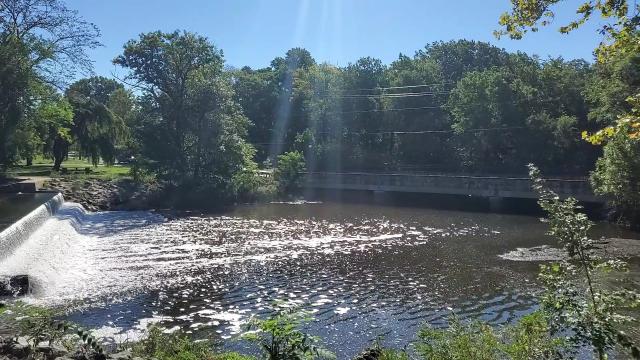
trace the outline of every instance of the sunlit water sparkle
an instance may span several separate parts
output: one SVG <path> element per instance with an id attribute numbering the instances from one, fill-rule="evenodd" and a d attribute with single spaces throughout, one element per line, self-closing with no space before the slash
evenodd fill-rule
<path id="1" fill-rule="evenodd" d="M 29 275 L 35 281 L 34 292 L 27 300 L 39 304 L 68 306 L 71 310 L 69 318 L 95 330 L 96 335 L 113 338 L 116 342 L 137 338 L 149 324 L 158 322 L 172 330 L 180 329 L 199 337 L 207 337 L 228 348 L 245 346 L 232 340 L 242 331 L 241 325 L 252 316 L 266 316 L 275 302 L 310 310 L 316 320 L 305 326 L 309 332 L 322 336 L 327 347 L 343 358 L 353 355 L 381 336 L 387 344 L 403 348 L 413 339 L 418 327 L 427 322 L 437 326 L 445 323 L 453 311 L 462 318 L 479 317 L 496 324 L 509 322 L 534 309 L 536 263 L 509 261 L 498 256 L 516 248 L 547 245 L 551 243 L 543 234 L 545 229 L 535 218 L 389 207 L 311 203 L 273 204 L 241 207 L 225 216 L 188 216 L 167 218 L 160 214 L 148 212 L 109 212 L 87 213 L 77 204 L 65 203 L 60 211 L 31 236 L 13 255 L 0 264 L 0 273 Z"/>

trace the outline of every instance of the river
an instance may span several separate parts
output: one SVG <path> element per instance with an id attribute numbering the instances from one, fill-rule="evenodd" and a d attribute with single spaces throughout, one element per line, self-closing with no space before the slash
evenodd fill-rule
<path id="1" fill-rule="evenodd" d="M 366 203 L 319 202 L 315 203 L 279 203 L 240 206 L 224 214 L 168 216 L 150 212 L 86 212 L 79 205 L 67 203 L 8 258 L 0 264 L 0 272 L 30 275 L 35 282 L 34 292 L 27 301 L 48 305 L 63 305 L 70 309 L 69 318 L 117 342 L 134 339 L 151 323 L 158 322 L 171 329 L 181 329 L 199 338 L 209 338 L 227 349 L 241 349 L 246 345 L 235 340 L 248 318 L 267 315 L 275 302 L 311 311 L 315 320 L 304 326 L 310 333 L 321 336 L 326 347 L 337 353 L 339 359 L 351 357 L 379 338 L 387 345 L 402 349 L 413 340 L 418 329 L 426 323 L 442 327 L 453 312 L 462 318 L 478 318 L 497 324 L 508 323 L 536 307 L 538 261 L 514 261 L 504 254 L 517 249 L 553 245 L 553 240 L 544 235 L 546 227 L 536 217 L 459 211 Z M 606 225 L 598 225 L 597 235 L 638 237 Z"/>

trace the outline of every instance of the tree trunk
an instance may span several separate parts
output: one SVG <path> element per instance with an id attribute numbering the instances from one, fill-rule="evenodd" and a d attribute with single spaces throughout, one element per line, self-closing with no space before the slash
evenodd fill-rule
<path id="1" fill-rule="evenodd" d="M 60 171 L 61 165 L 66 156 L 67 156 L 68 150 L 70 144 L 65 140 L 59 137 L 54 140 L 53 151 L 54 162 L 53 171 Z"/>

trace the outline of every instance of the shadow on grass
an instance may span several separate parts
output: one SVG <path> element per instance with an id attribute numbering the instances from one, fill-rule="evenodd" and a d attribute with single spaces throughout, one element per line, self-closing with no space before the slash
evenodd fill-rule
<path id="1" fill-rule="evenodd" d="M 52 166 L 46 165 L 33 165 L 29 167 L 22 166 L 11 168 L 8 172 L 9 175 L 14 176 L 50 176 L 52 171 Z"/>
<path id="2" fill-rule="evenodd" d="M 69 176 L 74 177 L 78 176 L 82 177 L 97 178 L 112 178 L 125 177 L 129 175 L 129 167 L 123 166 L 104 166 L 94 167 L 90 165 L 86 166 L 63 165 L 60 172 L 53 171 L 52 164 L 35 164 L 31 166 L 18 166 L 11 168 L 7 171 L 6 176 L 11 177 L 24 177 L 33 176 L 56 177 L 64 177 Z"/>

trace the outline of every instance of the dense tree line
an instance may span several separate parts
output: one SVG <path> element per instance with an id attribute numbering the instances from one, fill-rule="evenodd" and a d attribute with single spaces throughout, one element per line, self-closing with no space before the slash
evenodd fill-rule
<path id="1" fill-rule="evenodd" d="M 192 32 L 148 33 L 128 42 L 113 62 L 128 72 L 124 79 L 89 77 L 69 85 L 60 80 L 90 66 L 85 50 L 97 46 L 98 30 L 56 0 L 3 0 L 1 10 L 0 85 L 2 92 L 0 119 L 0 161 L 4 167 L 25 159 L 28 165 L 38 153 L 53 158 L 56 171 L 71 149 L 96 164 L 133 160 L 136 173 L 146 172 L 174 186 L 201 187 L 233 197 L 259 186 L 254 174 L 260 163 L 271 168 L 282 153 L 302 153 L 308 171 L 417 171 L 485 174 L 523 174 L 528 163 L 536 163 L 547 175 L 586 175 L 595 168 L 602 149 L 581 140 L 581 133 L 594 131 L 613 124 L 634 108 L 626 99 L 638 92 L 640 81 L 638 52 L 632 51 L 592 64 L 583 60 L 543 59 L 522 53 L 511 53 L 487 43 L 464 40 L 431 43 L 409 56 L 402 54 L 389 65 L 369 56 L 341 67 L 317 62 L 307 50 L 295 47 L 263 69 L 225 67 L 223 53 L 209 40 Z M 600 161 L 598 183 L 621 189 L 615 174 L 634 170 L 610 167 L 622 161 Z M 638 145 L 634 142 L 604 152 L 632 158 Z M 625 175 L 622 187 L 631 192 L 637 185 Z"/>
<path id="2" fill-rule="evenodd" d="M 252 124 L 249 130 L 249 140 L 257 147 L 259 160 L 273 159 L 286 149 L 304 151 L 310 170 L 432 171 L 486 173 L 524 173 L 529 162 L 539 164 L 548 174 L 587 175 L 601 151 L 580 140 L 580 133 L 612 122 L 626 107 L 624 99 L 638 87 L 637 78 L 628 72 L 634 68 L 635 55 L 611 66 L 593 65 L 583 60 L 542 59 L 521 53 L 511 53 L 486 43 L 462 40 L 429 44 L 412 57 L 402 55 L 389 66 L 369 56 L 343 67 L 316 63 L 310 53 L 300 48 L 292 49 L 282 58 L 276 58 L 268 68 L 254 70 L 247 67 L 231 72 L 237 99 Z"/>

